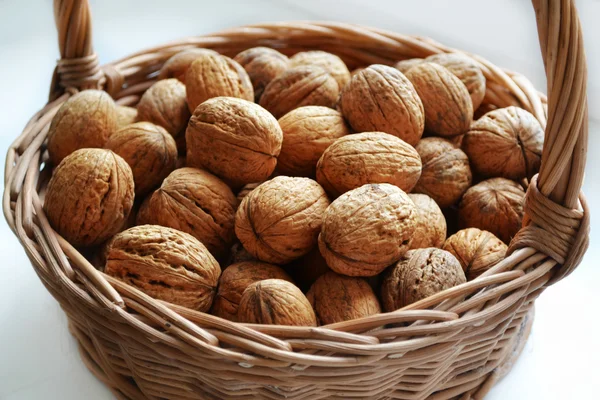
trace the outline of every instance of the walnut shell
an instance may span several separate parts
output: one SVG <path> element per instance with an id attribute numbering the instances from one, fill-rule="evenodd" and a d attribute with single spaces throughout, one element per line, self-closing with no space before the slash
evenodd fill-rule
<path id="1" fill-rule="evenodd" d="M 532 114 L 520 108 L 512 106 L 511 107 L 498 109 L 490 112 L 472 124 L 463 141 L 463 149 L 468 156 L 474 171 L 483 176 L 490 177 L 502 177 L 515 180 L 526 178 L 530 178 L 538 172 L 540 167 L 544 135 L 544 131 L 539 123 Z"/>
<path id="2" fill-rule="evenodd" d="M 397 187 L 389 184 L 367 184 L 344 194 L 331 203 L 323 218 L 323 224 L 319 238 L 319 248 L 329 267 L 336 272 L 344 275 L 369 277 L 377 274 L 396 261 L 409 249 L 410 241 L 415 231 L 417 222 L 417 211 L 415 205 L 405 193 Z"/>
<path id="3" fill-rule="evenodd" d="M 288 69 L 270 82 L 265 89 L 259 103 L 263 107 L 272 113 L 276 118 L 280 118 L 292 110 L 303 106 L 314 105 L 334 108 L 339 95 L 339 90 L 338 85 L 334 78 L 322 68 L 315 66 L 304 66 Z"/>
<path id="4" fill-rule="evenodd" d="M 377 297 L 367 281 L 362 278 L 343 276 L 331 271 L 318 278 L 307 293 L 307 297 L 316 314 L 318 325 L 326 325 L 361 318 L 380 313 L 381 309 Z"/>
<path id="5" fill-rule="evenodd" d="M 247 195 L 242 201 L 236 214 L 235 231 L 238 238 L 249 252 L 254 256 L 263 261 L 279 264 L 285 264 L 308 253 L 316 244 L 321 225 L 322 216 L 329 204 L 329 200 L 325 192 L 317 182 L 307 178 L 296 178 L 280 176 L 262 184 Z"/>
<path id="6" fill-rule="evenodd" d="M 203 54 L 191 63 L 186 73 L 185 83 L 189 110 L 193 113 L 197 106 L 209 99 L 223 96 L 239 98 L 249 101 L 254 101 L 254 93 L 252 84 L 246 71 L 237 62 L 226 56 L 211 54 Z"/>
<path id="7" fill-rule="evenodd" d="M 323 152 L 337 139 L 350 133 L 349 129 L 340 112 L 326 107 L 318 106 L 304 106 L 291 111 L 278 120 L 283 133 L 283 142 L 281 152 L 278 158 L 277 171 L 284 175 L 314 177 L 316 173 L 316 165 Z"/>
<path id="8" fill-rule="evenodd" d="M 229 250 L 234 240 L 234 224 L 237 201 L 230 188 L 223 182 L 215 176 L 206 171 L 193 168 L 182 168 L 174 171 L 166 178 L 160 188 L 152 194 L 149 201 L 143 205 L 138 215 L 138 224 L 149 224 L 167 226 L 190 234 L 204 244 L 215 257 L 219 257 Z"/>
<path id="9" fill-rule="evenodd" d="M 126 106 L 116 105 L 117 130 L 120 129 L 137 121 L 138 115 L 138 110 L 135 108 Z"/>
<path id="10" fill-rule="evenodd" d="M 117 129 L 117 115 L 116 106 L 112 98 L 105 92 L 98 90 L 84 90 L 74 95 L 64 102 L 52 120 L 48 133 L 47 147 L 51 163 L 57 165 L 67 156 L 76 150 L 84 148 L 102 148 L 108 139 Z"/>
<path id="11" fill-rule="evenodd" d="M 268 279 L 280 279 L 285 281 L 292 282 L 288 274 L 281 268 L 277 266 L 257 261 L 247 261 L 234 264 L 225 269 L 219 280 L 218 290 L 211 311 L 212 314 L 231 321 L 237 321 L 237 313 L 240 301 L 244 292 L 247 287 L 256 282 Z"/>
<path id="12" fill-rule="evenodd" d="M 105 148 L 113 151 L 124 159 L 130 165 L 134 178 L 136 195 L 142 195 L 159 185 L 168 174 L 175 169 L 177 160 L 177 150 L 175 141 L 163 127 L 147 122 L 137 122 L 121 129 L 114 133 L 106 143 Z"/>
<path id="13" fill-rule="evenodd" d="M 491 233 L 487 231 L 474 228 L 467 228 L 460 231 L 448 238 L 444 244 L 443 249 L 454 255 L 459 261 L 468 280 L 474 279 L 504 259 L 507 249 L 507 245 Z"/>
<path id="14" fill-rule="evenodd" d="M 458 202 L 465 191 L 471 186 L 472 180 L 472 175 L 468 158 L 464 152 L 445 139 L 433 137 L 421 139 L 415 148 L 421 157 L 421 161 L 423 166 L 421 176 L 413 190 L 414 192 L 426 194 L 434 199 L 441 208 L 446 208 Z"/>
<path id="15" fill-rule="evenodd" d="M 238 321 L 245 323 L 250 323 L 276 325 L 301 326 L 317 326 L 316 316 L 310 304 L 303 293 L 295 286 L 291 283 L 280 279 L 268 279 L 253 283 L 247 287 L 243 293 L 238 309 Z"/>
<path id="16" fill-rule="evenodd" d="M 404 75 L 394 68 L 382 65 L 371 65 L 355 75 L 341 93 L 340 102 L 342 113 L 356 132 L 380 131 L 396 136 L 414 146 L 422 136 L 424 128 L 424 112 L 423 105 L 413 85 Z"/>
<path id="17" fill-rule="evenodd" d="M 461 228 L 474 227 L 491 232 L 504 242 L 509 243 L 513 236 L 518 232 L 522 225 L 523 207 L 525 192 L 518 183 L 504 178 L 493 178 L 481 182 L 467 190 L 459 205 L 459 224 Z"/>
<path id="18" fill-rule="evenodd" d="M 349 82 L 351 77 L 348 68 L 341 58 L 331 53 L 317 50 L 313 51 L 306 51 L 297 53 L 290 58 L 290 67 L 293 68 L 301 66 L 317 66 L 326 70 L 336 81 L 340 90 Z"/>
<path id="19" fill-rule="evenodd" d="M 425 62 L 425 60 L 421 58 L 413 58 L 411 59 L 401 60 L 394 64 L 394 68 L 395 68 L 404 74 L 410 69 L 415 66 Z"/>
<path id="20" fill-rule="evenodd" d="M 227 262 L 227 265 L 231 265 L 242 262 L 249 261 L 257 261 L 255 257 L 250 254 L 243 246 L 240 242 L 236 242 L 232 245 Z"/>
<path id="21" fill-rule="evenodd" d="M 258 102 L 266 86 L 275 78 L 289 68 L 289 61 L 288 57 L 274 49 L 263 47 L 254 47 L 241 52 L 234 57 L 234 60 L 240 64 L 247 72 L 253 85 L 254 91 L 255 101 Z"/>
<path id="22" fill-rule="evenodd" d="M 191 63 L 201 56 L 208 54 L 218 56 L 217 52 L 209 49 L 193 48 L 177 53 L 167 60 L 161 69 L 158 78 L 159 80 L 171 78 L 175 78 L 185 84 L 185 75 Z"/>
<path id="23" fill-rule="evenodd" d="M 485 96 L 486 88 L 486 79 L 476 61 L 466 55 L 458 53 L 441 53 L 427 57 L 426 61 L 438 64 L 446 68 L 463 82 L 468 91 L 472 101 L 473 109 L 476 110 L 481 104 Z"/>
<path id="24" fill-rule="evenodd" d="M 105 269 L 105 273 L 114 277 L 140 290 L 153 298 L 165 301 L 205 313 L 210 309 L 216 290 L 217 284 L 221 271 L 219 264 L 202 244 L 191 235 L 166 227 L 150 225 L 144 225 L 131 228 L 113 237 L 108 251 Z"/>
<path id="25" fill-rule="evenodd" d="M 300 258 L 295 260 L 284 267 L 299 288 L 305 292 L 309 290 L 311 286 L 319 277 L 327 272 L 331 271 L 322 255 L 317 247 L 315 247 L 307 254 Z"/>
<path id="26" fill-rule="evenodd" d="M 205 168 L 234 186 L 241 186 L 245 184 L 266 180 L 274 171 L 281 148 L 282 140 L 282 132 L 276 119 L 268 112 L 256 104 L 241 99 L 222 97 L 209 99 L 198 107 L 191 119 L 186 132 L 187 152 L 187 166 Z"/>
<path id="27" fill-rule="evenodd" d="M 127 219 L 132 207 L 134 198 L 134 181 L 131 169 L 125 160 L 111 151 L 102 149 L 79 149 L 64 158 L 55 170 L 48 185 L 44 203 L 44 210 L 52 227 L 62 236 L 74 246 L 90 246 L 99 244 L 118 232 Z"/>
<path id="28" fill-rule="evenodd" d="M 410 249 L 434 247 L 440 248 L 445 242 L 447 229 L 446 220 L 441 210 L 435 201 L 430 197 L 424 194 L 411 194 L 408 195 L 415 205 L 418 213 L 416 229 L 410 244 Z"/>
<path id="29" fill-rule="evenodd" d="M 499 108 L 496 105 L 488 103 L 484 103 L 480 105 L 480 107 L 475 110 L 474 115 L 474 120 L 478 120 L 479 119 L 489 112 L 490 112 Z"/>
<path id="30" fill-rule="evenodd" d="M 473 107 L 468 90 L 460 80 L 447 69 L 440 65 L 428 62 L 424 62 L 412 67 L 405 75 L 413 84 L 423 104 L 425 115 L 425 128 L 429 131 L 441 136 L 455 136 L 463 133 L 468 130 L 473 118 Z"/>
<path id="31" fill-rule="evenodd" d="M 435 248 L 409 250 L 395 265 L 390 267 L 386 273 L 383 281 L 381 295 L 383 308 L 387 312 L 391 312 L 452 287 L 466 282 L 466 277 L 458 260 L 449 252 Z"/>
<path id="32" fill-rule="evenodd" d="M 185 135 L 185 131 L 190 115 L 187 104 L 186 95 L 186 89 L 185 85 L 176 79 L 164 79 L 153 84 L 142 96 L 138 105 L 138 117 L 140 121 L 148 121 L 163 127 L 176 139 Z"/>
<path id="33" fill-rule="evenodd" d="M 414 148 L 399 138 L 382 132 L 367 132 L 345 136 L 337 140 L 327 148 L 319 160 L 317 166 L 317 180 L 329 194 L 336 197 L 343 193 L 369 183 L 389 183 L 397 186 L 404 191 L 409 192 L 415 185 L 419 179 L 421 172 L 421 163 L 420 156 Z"/>

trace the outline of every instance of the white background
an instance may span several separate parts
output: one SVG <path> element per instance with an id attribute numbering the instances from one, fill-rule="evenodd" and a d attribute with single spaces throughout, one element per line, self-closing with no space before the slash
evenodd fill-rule
<path id="1" fill-rule="evenodd" d="M 480 54 L 498 65 L 522 72 L 540 89 L 545 90 L 545 79 L 539 51 L 532 7 L 527 0 L 394 1 L 374 0 L 335 1 L 331 0 L 278 1 L 274 0 L 237 1 L 167 0 L 92 0 L 94 27 L 94 44 L 102 63 L 124 56 L 137 50 L 184 36 L 202 34 L 233 26 L 269 21 L 309 19 L 345 21 L 375 26 L 405 33 L 425 35 L 449 45 Z M 110 393 L 86 369 L 79 358 L 74 340 L 69 335 L 63 313 L 39 281 L 19 244 L 3 221 L 0 230 L 0 399 L 112 399 Z M 600 393 L 599 372 L 600 342 L 598 338 L 600 299 L 599 235 L 593 228 L 590 249 L 578 270 L 565 280 L 546 291 L 538 301 L 533 332 L 521 358 L 512 371 L 489 395 L 489 399 L 597 399 Z M 58 52 L 51 0 L 0 0 L 0 151 L 4 154 L 9 144 L 20 132 L 32 114 L 44 105 Z M 600 202 L 598 177 L 600 145 L 600 28 L 597 21 L 600 16 L 600 0 L 580 0 L 578 4 L 585 34 L 589 64 L 590 136 L 588 171 L 585 188 L 592 210 L 592 228 L 597 227 Z"/>

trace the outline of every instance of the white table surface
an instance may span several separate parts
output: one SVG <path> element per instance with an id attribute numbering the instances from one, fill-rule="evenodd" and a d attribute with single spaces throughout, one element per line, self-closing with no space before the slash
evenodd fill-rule
<path id="1" fill-rule="evenodd" d="M 478 53 L 498 65 L 522 72 L 540 89 L 545 89 L 545 79 L 539 51 L 532 8 L 527 0 L 394 1 L 374 0 L 350 0 L 340 6 L 333 0 L 278 1 L 274 0 L 236 1 L 164 0 L 91 0 L 94 19 L 94 45 L 103 63 L 144 48 L 183 36 L 203 34 L 238 25 L 269 21 L 311 19 L 345 21 L 375 26 L 405 33 L 426 35 L 452 46 Z M 112 399 L 110 392 L 89 373 L 79 358 L 75 342 L 67 331 L 66 319 L 55 300 L 48 294 L 35 274 L 19 243 L 3 221 L 0 228 L 0 400 L 45 399 Z M 600 257 L 598 230 L 593 229 L 590 250 L 576 272 L 544 293 L 537 302 L 535 322 L 528 344 L 509 376 L 492 390 L 488 399 L 600 399 L 598 320 L 600 316 L 600 268 L 595 261 Z M 44 105 L 58 52 L 51 0 L 0 0 L 0 149 L 3 154 L 34 112 Z M 600 30 L 596 19 L 600 16 L 600 0 L 579 0 L 579 8 L 585 34 L 589 64 L 590 142 L 587 180 L 584 187 L 592 209 L 592 226 L 597 228 L 600 209 L 599 160 L 600 144 Z"/>

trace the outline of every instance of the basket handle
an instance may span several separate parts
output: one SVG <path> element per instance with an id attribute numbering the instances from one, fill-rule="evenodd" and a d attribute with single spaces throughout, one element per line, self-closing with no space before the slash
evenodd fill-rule
<path id="1" fill-rule="evenodd" d="M 525 205 L 525 225 L 512 241 L 510 251 L 523 247 L 533 247 L 556 260 L 560 266 L 552 282 L 569 274 L 579 263 L 588 245 L 589 225 L 589 214 L 584 196 L 580 194 L 586 158 L 588 130 L 587 97 L 586 91 L 587 71 L 582 32 L 574 0 L 532 0 L 536 16 L 540 45 L 547 77 L 548 115 L 540 173 L 531 183 L 527 193 Z M 97 56 L 92 47 L 92 30 L 90 10 L 88 0 L 54 0 L 54 12 L 58 33 L 61 58 L 56 68 L 50 95 L 54 97 L 70 87 L 80 89 L 113 86 L 109 67 L 104 71 L 99 68 Z"/>

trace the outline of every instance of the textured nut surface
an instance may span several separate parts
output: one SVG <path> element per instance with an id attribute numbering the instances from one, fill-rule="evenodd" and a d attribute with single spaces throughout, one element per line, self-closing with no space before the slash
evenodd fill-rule
<path id="1" fill-rule="evenodd" d="M 475 228 L 467 228 L 460 231 L 449 237 L 444 244 L 443 249 L 454 255 L 459 261 L 468 280 L 473 280 L 499 262 L 504 259 L 507 249 L 507 245 L 491 233 L 486 231 Z"/>
<path id="2" fill-rule="evenodd" d="M 243 186 L 241 190 L 237 193 L 236 197 L 239 205 L 243 199 L 245 197 L 263 182 L 257 182 L 253 183 L 250 183 Z"/>
<path id="3" fill-rule="evenodd" d="M 137 109 L 132 107 L 117 105 L 116 108 L 117 129 L 121 129 L 127 125 L 132 124 L 137 121 L 138 113 Z"/>
<path id="4" fill-rule="evenodd" d="M 190 121 L 186 132 L 187 152 L 187 166 L 205 168 L 234 186 L 241 186 L 248 183 L 263 181 L 267 179 L 275 169 L 282 142 L 282 132 L 277 121 L 271 114 L 261 107 L 253 103 L 241 99 L 222 97 L 208 100 L 199 106 L 195 111 Z"/>
<path id="5" fill-rule="evenodd" d="M 386 312 L 391 312 L 449 288 L 466 282 L 465 275 L 459 262 L 451 253 L 436 248 L 409 250 L 395 265 L 389 268 L 383 280 L 381 298 L 383 307 Z"/>
<path id="6" fill-rule="evenodd" d="M 317 322 L 313 309 L 303 293 L 295 286 L 291 283 L 284 280 L 276 279 L 268 279 L 253 283 L 247 287 L 242 296 L 238 310 L 238 318 L 240 322 L 276 325 L 307 326 L 316 326 Z"/>
<path id="7" fill-rule="evenodd" d="M 507 244 L 521 227 L 523 215 L 523 205 L 525 193 L 522 187 L 516 182 L 503 178 L 492 178 L 479 183 L 470 188 L 464 195 L 459 206 L 459 224 L 461 228 L 474 227 L 491 232 Z"/>
<path id="8" fill-rule="evenodd" d="M 410 244 L 410 249 L 434 247 L 440 248 L 444 244 L 447 229 L 446 220 L 441 210 L 435 201 L 430 197 L 424 194 L 411 194 L 408 195 L 415 205 L 417 210 L 417 220 L 416 229 Z"/>
<path id="9" fill-rule="evenodd" d="M 438 205 L 442 208 L 448 207 L 458 202 L 465 191 L 471 186 L 472 180 L 472 175 L 467 155 L 461 150 L 445 139 L 433 137 L 429 137 L 421 140 L 415 147 L 421 158 L 422 166 L 422 172 L 419 180 L 413 190 L 414 192 L 426 194 L 435 200 Z"/>
<path id="10" fill-rule="evenodd" d="M 177 147 L 174 139 L 163 127 L 147 122 L 138 122 L 120 129 L 112 135 L 106 143 L 105 148 L 113 151 L 124 159 L 130 165 L 134 178 L 136 195 L 142 195 L 159 185 L 168 174 L 175 169 L 177 160 Z"/>
<path id="11" fill-rule="evenodd" d="M 472 124 L 463 141 L 463 149 L 467 154 L 475 172 L 488 177 L 502 177 L 517 180 L 525 177 L 530 178 L 538 172 L 540 167 L 544 135 L 542 127 L 532 114 L 520 108 L 512 106 L 511 107 L 498 109 L 490 112 Z"/>
<path id="12" fill-rule="evenodd" d="M 268 279 L 279 279 L 291 282 L 289 275 L 281 268 L 277 266 L 257 261 L 247 261 L 231 265 L 224 270 L 219 280 L 219 284 L 216 296 L 211 311 L 212 314 L 231 321 L 237 321 L 237 313 L 240 301 L 243 293 L 247 287 L 256 282 Z"/>
<path id="13" fill-rule="evenodd" d="M 47 146 L 50 159 L 56 166 L 67 156 L 76 150 L 84 148 L 102 148 L 109 136 L 117 130 L 117 115 L 116 106 L 112 98 L 105 92 L 97 90 L 84 90 L 70 97 L 60 108 L 52 120 L 48 133 L 48 141 Z"/>
<path id="14" fill-rule="evenodd" d="M 340 91 L 350 80 L 350 73 L 346 65 L 341 58 L 331 53 L 317 50 L 313 51 L 306 51 L 297 53 L 290 58 L 290 67 L 309 66 L 313 65 L 321 67 L 331 74 L 338 84 Z"/>
<path id="15" fill-rule="evenodd" d="M 423 133 L 425 119 L 423 105 L 413 85 L 404 75 L 394 68 L 382 65 L 372 65 L 353 76 L 351 80 L 341 93 L 340 102 L 342 112 L 356 132 L 380 131 L 397 136 L 411 145 L 416 145 Z"/>
<path id="16" fill-rule="evenodd" d="M 242 262 L 249 261 L 257 261 L 255 257 L 250 254 L 243 246 L 240 242 L 235 242 L 230 249 L 229 256 L 227 261 L 227 265 L 230 265 Z"/>
<path id="17" fill-rule="evenodd" d="M 329 204 L 329 200 L 325 192 L 317 182 L 307 178 L 296 178 L 280 176 L 262 184 L 247 195 L 242 201 L 236 214 L 235 231 L 238 238 L 249 252 L 254 256 L 263 261 L 279 264 L 285 264 L 308 253 L 316 244 L 318 235 L 321 228 L 322 216 Z"/>
<path id="18" fill-rule="evenodd" d="M 223 182 L 215 176 L 206 171 L 193 168 L 182 168 L 174 171 L 166 178 L 160 188 L 153 193 L 148 202 L 143 205 L 138 215 L 138 224 L 152 224 L 170 227 L 190 234 L 204 244 L 215 257 L 222 255 L 231 247 L 234 239 L 234 224 L 237 201 L 230 188 Z"/>
<path id="19" fill-rule="evenodd" d="M 165 79 L 157 82 L 150 87 L 142 96 L 138 105 L 138 117 L 140 121 L 148 121 L 165 128 L 175 139 L 184 135 L 186 126 L 190 117 L 190 113 L 187 105 L 185 85 L 176 79 Z"/>
<path id="20" fill-rule="evenodd" d="M 283 142 L 281 152 L 278 158 L 277 171 L 284 175 L 314 177 L 316 173 L 316 165 L 323 152 L 337 139 L 350 133 L 349 128 L 340 112 L 326 107 L 318 106 L 304 106 L 291 111 L 278 120 L 283 133 Z"/>
<path id="21" fill-rule="evenodd" d="M 409 59 L 398 61 L 395 65 L 394 63 L 394 68 L 395 68 L 404 74 L 410 69 L 415 66 L 424 62 L 425 62 L 425 60 L 421 58 L 411 58 L 413 59 Z"/>
<path id="22" fill-rule="evenodd" d="M 240 64 L 247 72 L 253 85 L 254 91 L 255 101 L 258 102 L 266 86 L 275 78 L 285 71 L 289 66 L 289 61 L 288 57 L 274 49 L 263 47 L 254 47 L 241 52 L 234 57 L 234 60 Z"/>
<path id="23" fill-rule="evenodd" d="M 87 246 L 99 244 L 113 235 L 122 227 L 132 208 L 134 196 L 134 184 L 132 172 L 126 161 L 111 151 L 102 149 L 80 149 L 67 156 L 56 168 L 48 185 L 44 205 L 44 210 L 52 227 L 68 241 L 75 246 Z"/>
<path id="24" fill-rule="evenodd" d="M 191 235 L 166 227 L 151 225 L 140 225 L 120 233 L 113 238 L 109 247 L 105 269 L 106 273 L 142 291 L 151 297 L 206 313 L 212 304 L 221 270 L 219 265 L 204 246 Z"/>
<path id="25" fill-rule="evenodd" d="M 203 54 L 193 61 L 186 72 L 185 83 L 189 110 L 193 113 L 197 106 L 209 99 L 222 96 L 233 97 L 250 101 L 254 101 L 254 93 L 252 84 L 248 75 L 244 68 L 235 61 L 225 56 L 212 54 Z"/>
<path id="26" fill-rule="evenodd" d="M 441 136 L 453 136 L 461 134 L 468 130 L 473 118 L 473 107 L 468 90 L 460 80 L 446 68 L 434 63 L 424 62 L 413 67 L 406 72 L 406 77 L 411 81 L 423 104 L 425 116 L 425 129 Z"/>
<path id="27" fill-rule="evenodd" d="M 330 270 L 325 260 L 316 246 L 307 254 L 300 258 L 293 261 L 285 266 L 286 271 L 290 274 L 297 286 L 304 292 L 308 291 L 312 284 L 322 275 Z"/>
<path id="28" fill-rule="evenodd" d="M 316 314 L 318 325 L 326 325 L 361 318 L 380 313 L 381 309 L 377 297 L 366 280 L 362 278 L 343 276 L 331 271 L 318 278 L 307 293 L 307 297 Z"/>
<path id="29" fill-rule="evenodd" d="M 290 111 L 299 107 L 311 105 L 323 106 L 333 108 L 339 96 L 339 90 L 338 85 L 334 78 L 322 68 L 315 66 L 300 66 L 302 67 L 291 68 L 282 73 L 270 82 L 265 89 L 260 99 L 260 105 L 272 113 L 276 118 L 280 118 Z"/>
<path id="30" fill-rule="evenodd" d="M 161 69 L 158 78 L 161 79 L 175 78 L 184 83 L 185 83 L 185 75 L 191 63 L 198 58 L 207 54 L 218 55 L 218 52 L 208 49 L 195 48 L 197 49 L 190 49 L 179 52 L 167 60 Z"/>
<path id="31" fill-rule="evenodd" d="M 345 136 L 337 140 L 327 148 L 319 160 L 317 166 L 317 180 L 330 195 L 336 196 L 369 183 L 389 183 L 397 186 L 404 191 L 409 192 L 417 182 L 421 174 L 421 163 L 420 156 L 414 148 L 399 138 L 382 132 L 367 132 Z"/>
<path id="32" fill-rule="evenodd" d="M 486 79 L 478 65 L 473 59 L 463 54 L 457 53 L 440 53 L 426 58 L 426 61 L 441 65 L 447 69 L 463 82 L 468 91 L 472 101 L 473 109 L 476 110 L 481 104 L 485 96 L 486 86 Z"/>
<path id="33" fill-rule="evenodd" d="M 417 213 L 415 205 L 405 193 L 397 187 L 389 184 L 367 184 L 344 194 L 334 201 L 325 212 L 322 229 L 319 238 L 319 248 L 329 267 L 336 272 L 345 275 L 366 277 L 376 275 L 398 259 L 407 251 L 416 227 Z"/>

